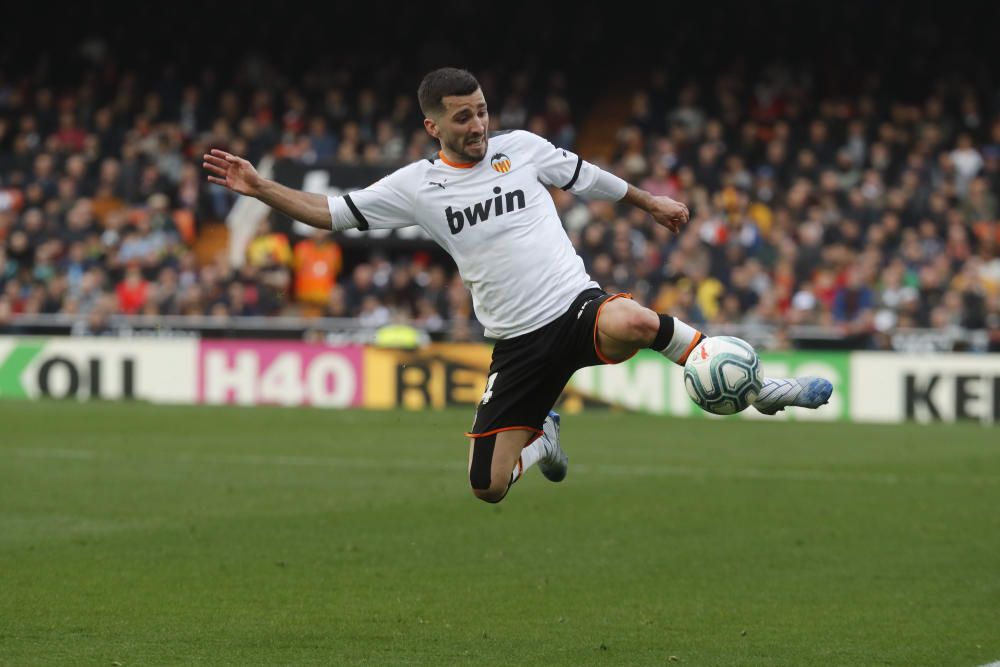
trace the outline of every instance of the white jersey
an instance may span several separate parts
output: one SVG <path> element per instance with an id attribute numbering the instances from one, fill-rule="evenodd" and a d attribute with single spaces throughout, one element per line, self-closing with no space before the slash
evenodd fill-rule
<path id="1" fill-rule="evenodd" d="M 471 292 L 475 313 L 490 338 L 507 339 L 533 331 L 560 317 L 582 290 L 595 286 L 563 228 L 547 185 L 595 198 L 617 200 L 625 196 L 628 184 L 539 136 L 525 131 L 515 131 L 489 138 L 486 159 L 466 166 L 449 162 L 441 154 L 436 160 L 421 160 L 400 169 L 364 189 L 328 200 L 334 228 L 383 229 L 419 225 L 454 258 L 462 279 Z"/>

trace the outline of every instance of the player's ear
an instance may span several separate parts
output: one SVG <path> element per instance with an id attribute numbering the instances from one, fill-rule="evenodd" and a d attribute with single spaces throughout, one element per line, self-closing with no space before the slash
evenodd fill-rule
<path id="1" fill-rule="evenodd" d="M 440 138 L 439 137 L 439 131 L 436 122 L 431 118 L 425 116 L 424 122 L 424 126 L 429 135 L 436 139 Z"/>

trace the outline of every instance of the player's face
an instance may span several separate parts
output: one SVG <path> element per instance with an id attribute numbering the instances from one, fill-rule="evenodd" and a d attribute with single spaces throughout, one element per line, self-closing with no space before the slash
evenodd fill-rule
<path id="1" fill-rule="evenodd" d="M 478 162 L 486 156 L 488 137 L 489 118 L 486 101 L 480 88 L 473 93 L 465 96 L 447 96 L 442 99 L 444 110 L 439 119 L 428 124 L 428 131 L 439 140 L 447 152 L 464 162 Z"/>

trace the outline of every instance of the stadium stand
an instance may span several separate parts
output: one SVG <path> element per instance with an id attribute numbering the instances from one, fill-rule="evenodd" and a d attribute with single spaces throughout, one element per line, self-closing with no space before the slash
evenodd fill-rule
<path id="1" fill-rule="evenodd" d="M 557 67 L 479 68 L 495 130 L 526 128 L 607 167 L 645 189 L 689 202 L 693 220 L 677 238 L 636 211 L 554 192 L 562 218 L 591 275 L 610 290 L 629 291 L 645 303 L 716 331 L 735 331 L 768 348 L 817 345 L 868 348 L 996 349 L 1000 344 L 1000 95 L 984 72 L 941 66 L 921 78 L 918 61 L 900 77 L 897 61 L 871 63 L 833 81 L 821 61 L 735 59 L 708 79 L 668 58 L 643 54 L 643 65 L 601 90 Z M 246 54 L 228 74 L 165 53 L 155 60 L 160 75 L 139 77 L 114 40 L 88 39 L 75 44 L 73 58 L 79 77 L 70 82 L 46 78 L 46 56 L 38 55 L 26 78 L 0 74 L 0 330 L 16 333 L 58 328 L 84 334 L 132 328 L 236 327 L 268 328 L 267 317 L 280 329 L 372 330 L 392 322 L 414 324 L 441 340 L 479 337 L 468 294 L 447 257 L 421 238 L 362 239 L 355 234 L 316 239 L 275 216 L 233 218 L 234 196 L 205 182 L 197 158 L 216 145 L 258 162 L 272 157 L 278 173 L 330 172 L 369 182 L 377 175 L 435 152 L 416 109 L 414 74 L 393 64 L 358 69 L 321 58 L 304 69 Z M 448 60 L 453 54 L 430 51 L 417 64 Z M 239 225 L 246 241 L 234 242 L 233 225 Z M 891 77 L 897 84 L 887 98 L 884 83 Z"/>

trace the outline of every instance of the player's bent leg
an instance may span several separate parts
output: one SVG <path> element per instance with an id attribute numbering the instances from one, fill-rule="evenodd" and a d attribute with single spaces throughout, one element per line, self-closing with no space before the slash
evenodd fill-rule
<path id="1" fill-rule="evenodd" d="M 496 503 L 505 497 L 511 485 L 523 476 L 530 467 L 537 463 L 543 475 L 552 482 L 559 482 L 566 478 L 568 467 L 568 458 L 560 445 L 560 415 L 550 410 L 543 423 L 541 432 L 527 428 L 517 428 L 499 431 L 474 438 L 470 446 L 469 467 L 470 482 L 474 495 L 487 502 Z"/>
<path id="2" fill-rule="evenodd" d="M 500 502 L 505 496 L 510 486 L 516 478 L 513 473 L 522 464 L 521 455 L 526 446 L 539 435 L 535 432 L 525 429 L 512 429 L 472 438 L 470 443 L 469 466 L 469 478 L 473 494 L 482 500 L 492 503 Z"/>

